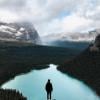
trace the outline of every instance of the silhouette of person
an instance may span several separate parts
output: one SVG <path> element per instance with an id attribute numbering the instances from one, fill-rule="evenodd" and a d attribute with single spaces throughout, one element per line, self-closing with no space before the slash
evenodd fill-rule
<path id="1" fill-rule="evenodd" d="M 48 99 L 52 100 L 51 99 L 51 94 L 53 90 L 52 83 L 51 84 L 50 79 L 48 79 L 48 80 L 45 87 L 47 94 L 47 100 L 50 100 Z"/>

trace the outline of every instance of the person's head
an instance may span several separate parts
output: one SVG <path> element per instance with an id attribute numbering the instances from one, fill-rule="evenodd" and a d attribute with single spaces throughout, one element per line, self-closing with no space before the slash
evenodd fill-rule
<path id="1" fill-rule="evenodd" d="M 50 79 L 48 79 L 48 82 L 50 82 Z"/>

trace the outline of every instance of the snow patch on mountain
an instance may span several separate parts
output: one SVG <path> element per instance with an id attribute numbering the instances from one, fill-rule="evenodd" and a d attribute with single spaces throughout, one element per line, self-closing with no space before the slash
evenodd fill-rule
<path id="1" fill-rule="evenodd" d="M 12 41 L 16 40 L 14 41 L 18 41 L 22 42 L 20 41 L 24 42 L 22 41 L 26 42 L 30 42 L 36 44 L 41 44 L 41 40 L 38 34 L 33 25 L 34 24 L 32 24 L 28 22 L 22 22 L 10 23 L 6 23 L 0 22 L 0 40 L 4 40 L 8 41 L 12 40 L 10 41 L 14 40 Z"/>

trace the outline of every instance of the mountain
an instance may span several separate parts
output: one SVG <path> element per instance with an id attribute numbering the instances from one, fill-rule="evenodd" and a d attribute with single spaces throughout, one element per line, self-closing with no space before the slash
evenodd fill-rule
<path id="1" fill-rule="evenodd" d="M 65 61 L 65 63 L 58 67 L 58 71 L 59 70 L 72 76 L 73 77 L 77 78 L 85 83 L 90 87 L 100 96 L 100 35 L 98 35 L 95 40 L 94 44 L 92 45 L 91 45 L 79 55 L 73 59 L 69 61 Z M 93 49 L 94 48 L 96 49 Z"/>
<path id="2" fill-rule="evenodd" d="M 23 42 L 27 42 L 37 44 L 41 44 L 41 41 L 39 36 L 33 25 L 34 24 L 32 24 L 28 22 L 21 22 L 7 23 L 0 22 L 0 40 L 5 41 L 14 41 Z"/>

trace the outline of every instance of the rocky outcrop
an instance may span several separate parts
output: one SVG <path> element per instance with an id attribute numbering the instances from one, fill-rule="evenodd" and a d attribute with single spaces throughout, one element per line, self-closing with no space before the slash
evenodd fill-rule
<path id="1" fill-rule="evenodd" d="M 99 36 L 98 34 L 95 40 L 94 43 L 90 48 L 90 51 L 93 52 L 95 51 L 98 52 L 100 47 L 100 33 Z"/>
<path id="2" fill-rule="evenodd" d="M 36 44 L 41 44 L 41 41 L 39 36 L 33 25 L 34 24 L 32 24 L 28 22 L 22 22 L 10 23 L 6 23 L 0 22 L 0 40 L 9 41 L 15 41 L 26 42 L 30 42 Z"/>
<path id="3" fill-rule="evenodd" d="M 96 45 L 96 47 L 100 47 L 100 34 L 96 37 L 94 45 Z"/>

